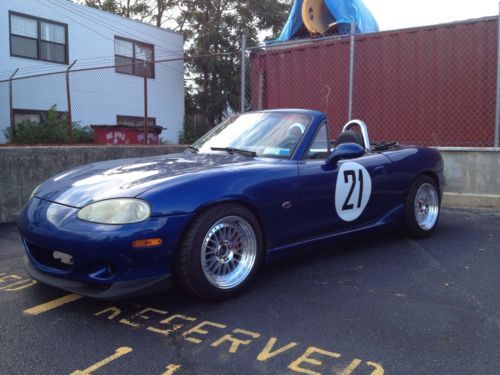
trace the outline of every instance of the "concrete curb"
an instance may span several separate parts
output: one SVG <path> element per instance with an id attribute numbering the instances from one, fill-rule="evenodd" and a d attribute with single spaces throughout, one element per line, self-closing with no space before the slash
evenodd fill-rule
<path id="1" fill-rule="evenodd" d="M 485 208 L 492 209 L 500 211 L 500 195 L 472 194 L 457 193 L 445 192 L 443 197 L 442 206 L 449 208 Z"/>

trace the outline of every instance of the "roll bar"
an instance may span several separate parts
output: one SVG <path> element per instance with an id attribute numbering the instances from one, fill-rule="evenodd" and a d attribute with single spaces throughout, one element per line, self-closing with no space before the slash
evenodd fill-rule
<path id="1" fill-rule="evenodd" d="M 370 152 L 371 151 L 371 147 L 368 135 L 367 127 L 365 123 L 362 121 L 358 119 L 354 119 L 345 124 L 342 130 L 342 131 L 346 131 L 351 129 L 354 125 L 358 125 L 361 131 L 361 132 L 363 139 L 364 147 L 366 152 Z"/>

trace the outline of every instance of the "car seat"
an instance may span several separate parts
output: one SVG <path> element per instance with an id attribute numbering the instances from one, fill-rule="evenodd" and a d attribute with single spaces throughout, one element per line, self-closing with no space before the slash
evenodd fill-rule
<path id="1" fill-rule="evenodd" d="M 364 147 L 363 139 L 361 134 L 358 132 L 351 130 L 347 130 L 341 132 L 335 141 L 334 147 L 335 146 L 336 148 L 339 144 L 346 143 L 354 143 L 358 144 L 363 147 Z"/>
<path id="2" fill-rule="evenodd" d="M 299 141 L 303 134 L 305 129 L 304 125 L 299 123 L 295 123 L 290 126 L 290 127 L 287 132 L 287 135 L 285 139 L 281 142 L 280 143 L 280 147 L 292 149 Z"/>

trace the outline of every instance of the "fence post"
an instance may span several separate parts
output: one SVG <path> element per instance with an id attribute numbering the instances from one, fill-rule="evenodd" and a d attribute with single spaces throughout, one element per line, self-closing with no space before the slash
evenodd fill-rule
<path id="1" fill-rule="evenodd" d="M 146 59 L 143 64 L 144 68 L 144 144 L 148 144 L 148 92 L 147 71 L 147 66 Z"/>
<path id="2" fill-rule="evenodd" d="M 496 90 L 496 98 L 495 119 L 494 147 L 500 147 L 500 88 L 500 65 L 499 67 L 500 59 L 500 1 L 499 3 L 499 15 L 497 18 L 497 62 L 496 67 L 497 67 Z"/>
<path id="3" fill-rule="evenodd" d="M 355 31 L 355 24 L 356 23 L 352 22 L 350 32 L 350 51 L 349 74 L 349 84 L 348 115 L 348 121 L 352 120 L 353 93 L 353 89 L 354 67 L 354 45 L 355 41 L 354 37 Z"/>
<path id="4" fill-rule="evenodd" d="M 13 107 L 13 89 L 12 80 L 19 70 L 19 68 L 17 68 L 10 77 L 9 80 L 9 103 L 10 123 L 10 143 L 14 143 L 15 131 L 15 125 Z"/>
<path id="5" fill-rule="evenodd" d="M 245 107 L 246 85 L 246 52 L 247 38 L 245 34 L 242 36 L 241 51 L 241 105 L 240 112 L 243 113 L 245 112 Z"/>
<path id="6" fill-rule="evenodd" d="M 263 102 L 264 82 L 264 74 L 262 68 L 261 68 L 259 72 L 259 79 L 258 98 L 258 110 L 262 110 L 263 108 Z M 254 110 L 253 105 L 252 106 L 252 110 Z"/>
<path id="7" fill-rule="evenodd" d="M 71 104 L 70 85 L 69 76 L 70 70 L 74 65 L 77 61 L 78 60 L 74 60 L 72 64 L 67 68 L 66 73 L 66 80 L 67 102 L 67 131 L 68 143 L 73 143 L 72 128 L 72 109 Z"/>

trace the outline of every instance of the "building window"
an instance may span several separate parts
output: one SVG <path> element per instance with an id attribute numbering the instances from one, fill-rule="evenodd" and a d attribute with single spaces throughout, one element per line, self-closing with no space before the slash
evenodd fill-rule
<path id="1" fill-rule="evenodd" d="M 56 22 L 16 13 L 10 11 L 10 52 L 11 56 L 27 58 L 59 63 L 67 64 L 68 60 L 67 25 Z"/>
<path id="2" fill-rule="evenodd" d="M 40 123 L 41 121 L 41 113 L 39 112 L 19 111 L 14 110 L 14 124 L 17 125 L 21 124 L 22 122 L 27 121 L 35 123 Z"/>
<path id="3" fill-rule="evenodd" d="M 139 127 L 144 125 L 144 117 L 134 116 L 117 115 L 117 125 L 134 126 L 135 126 Z M 156 118 L 148 117 L 148 126 L 155 126 L 156 124 Z"/>
<path id="4" fill-rule="evenodd" d="M 154 47 L 153 45 L 115 36 L 115 72 L 139 76 L 143 77 L 145 73 L 143 69 L 147 68 L 147 77 L 154 78 L 155 74 L 154 67 Z"/>
<path id="5" fill-rule="evenodd" d="M 14 125 L 18 125 L 26 121 L 34 123 L 40 123 L 48 121 L 48 111 L 37 110 L 21 109 L 13 109 L 14 121 Z M 65 120 L 66 112 L 56 111 L 58 121 Z"/>

